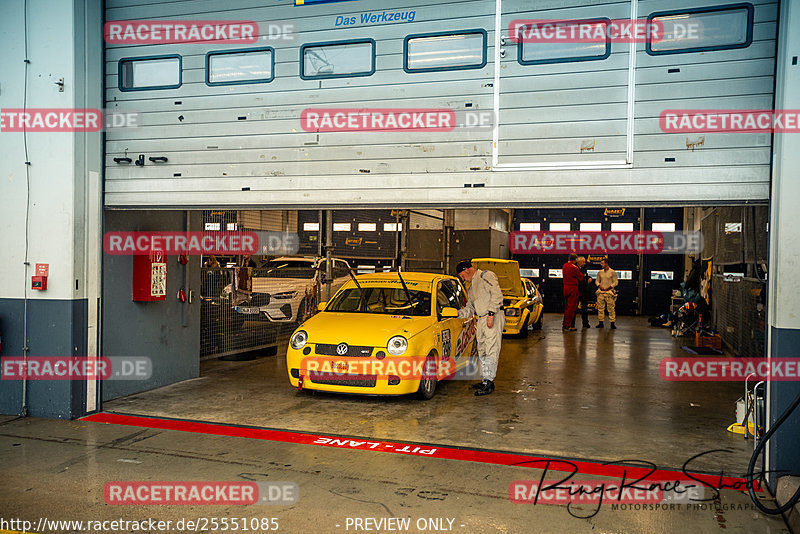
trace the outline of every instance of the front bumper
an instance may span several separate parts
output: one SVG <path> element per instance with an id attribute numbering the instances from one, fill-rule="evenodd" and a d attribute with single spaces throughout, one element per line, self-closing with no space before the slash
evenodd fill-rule
<path id="1" fill-rule="evenodd" d="M 398 362 L 404 357 L 394 357 L 387 355 L 379 361 L 374 355 L 386 350 L 382 347 L 371 347 L 368 353 L 362 352 L 360 356 L 329 356 L 316 354 L 316 344 L 309 344 L 301 350 L 296 350 L 289 347 L 287 351 L 287 371 L 290 384 L 294 387 L 300 387 L 300 380 L 302 376 L 302 389 L 351 394 L 372 395 L 405 395 L 417 392 L 421 381 L 418 376 L 401 375 L 370 374 L 370 370 L 360 374 L 341 372 L 316 372 L 308 368 L 307 362 L 314 357 L 332 359 L 342 364 L 345 369 L 351 361 L 359 370 L 374 364 L 379 366 L 393 362 Z M 367 349 L 367 347 L 351 346 L 355 350 Z M 310 348 L 307 355 L 303 353 L 304 348 Z"/>

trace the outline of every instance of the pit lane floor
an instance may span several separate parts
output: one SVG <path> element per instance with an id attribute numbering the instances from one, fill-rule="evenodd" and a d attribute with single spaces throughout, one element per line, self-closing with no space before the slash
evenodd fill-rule
<path id="1" fill-rule="evenodd" d="M 752 442 L 725 431 L 735 418 L 735 401 L 743 394 L 741 382 L 666 382 L 658 375 L 661 358 L 690 356 L 679 347 L 693 344 L 693 338 L 673 339 L 667 329 L 651 328 L 643 318 L 619 317 L 617 330 L 591 328 L 562 334 L 558 315 L 546 315 L 542 332 L 531 332 L 527 339 L 504 338 L 494 394 L 476 399 L 465 381 L 441 382 L 433 400 L 422 401 L 409 397 L 364 397 L 297 391 L 288 384 L 283 345 L 277 355 L 246 362 L 203 361 L 200 378 L 103 403 L 104 411 L 381 439 L 460 446 L 598 460 L 644 460 L 663 467 L 680 469 L 692 456 L 713 449 L 730 451 L 703 456 L 691 462 L 691 469 L 742 476 L 752 451 Z"/>
<path id="2" fill-rule="evenodd" d="M 521 479 L 537 480 L 539 472 L 533 469 L 302 445 L 79 421 L 0 418 L 0 468 L 4 476 L 0 491 L 0 520 L 19 519 L 48 525 L 35 533 L 100 533 L 99 529 L 57 528 L 50 520 L 96 521 L 122 519 L 136 522 L 149 518 L 174 522 L 204 518 L 277 518 L 280 532 L 293 533 L 400 532 L 441 532 L 424 526 L 427 518 L 443 519 L 450 532 L 477 533 L 655 533 L 690 532 L 789 533 L 780 518 L 766 517 L 754 511 L 745 493 L 724 489 L 716 503 L 694 508 L 660 509 L 616 509 L 606 502 L 593 517 L 576 518 L 562 505 L 510 503 L 508 496 L 509 483 Z M 182 481 L 186 480 L 294 482 L 299 486 L 299 500 L 294 505 L 206 506 L 109 505 L 104 501 L 103 486 L 113 481 Z M 355 518 L 391 518 L 410 518 L 409 530 L 355 530 L 352 525 Z M 125 531 L 129 534 L 165 532 L 201 532 L 197 529 L 174 529 Z M 595 507 L 582 505 L 571 509 L 573 515 L 589 516 Z"/>

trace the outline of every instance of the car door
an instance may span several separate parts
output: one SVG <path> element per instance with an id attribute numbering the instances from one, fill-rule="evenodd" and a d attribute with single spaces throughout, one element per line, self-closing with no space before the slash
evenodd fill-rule
<path id="1" fill-rule="evenodd" d="M 534 283 L 527 279 L 523 279 L 530 299 L 530 302 L 531 321 L 535 322 L 538 318 L 543 307 L 542 300 Z"/>
<path id="2" fill-rule="evenodd" d="M 474 316 L 466 319 L 458 319 L 460 330 L 459 336 L 455 344 L 454 360 L 455 360 L 459 369 L 467 363 L 473 347 L 473 343 L 476 342 L 477 320 Z M 449 284 L 453 291 L 454 301 L 458 310 L 466 308 L 468 299 L 467 292 L 460 281 L 453 279 L 448 279 Z"/>
<path id="3" fill-rule="evenodd" d="M 444 375 L 452 374 L 455 370 L 455 350 L 461 333 L 463 320 L 456 318 L 442 318 L 442 312 L 447 307 L 451 307 L 458 310 L 458 302 L 452 281 L 447 279 L 441 279 L 437 282 L 436 299 L 437 331 L 438 347 L 440 351 L 440 356 L 443 363 L 440 367 Z"/>

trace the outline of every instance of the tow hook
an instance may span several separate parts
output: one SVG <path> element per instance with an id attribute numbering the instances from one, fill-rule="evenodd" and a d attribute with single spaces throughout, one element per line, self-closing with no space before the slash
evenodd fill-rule
<path id="1" fill-rule="evenodd" d="M 298 391 L 302 391 L 304 379 L 304 375 L 300 375 L 298 382 Z"/>

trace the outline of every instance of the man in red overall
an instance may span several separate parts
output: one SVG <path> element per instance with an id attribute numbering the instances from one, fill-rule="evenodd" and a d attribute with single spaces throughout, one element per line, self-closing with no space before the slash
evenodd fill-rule
<path id="1" fill-rule="evenodd" d="M 562 272 L 564 302 L 565 306 L 562 327 L 562 331 L 576 331 L 577 329 L 572 326 L 577 309 L 579 297 L 579 283 L 583 278 L 583 274 L 576 264 L 577 254 L 570 254 L 568 262 L 563 265 Z"/>

